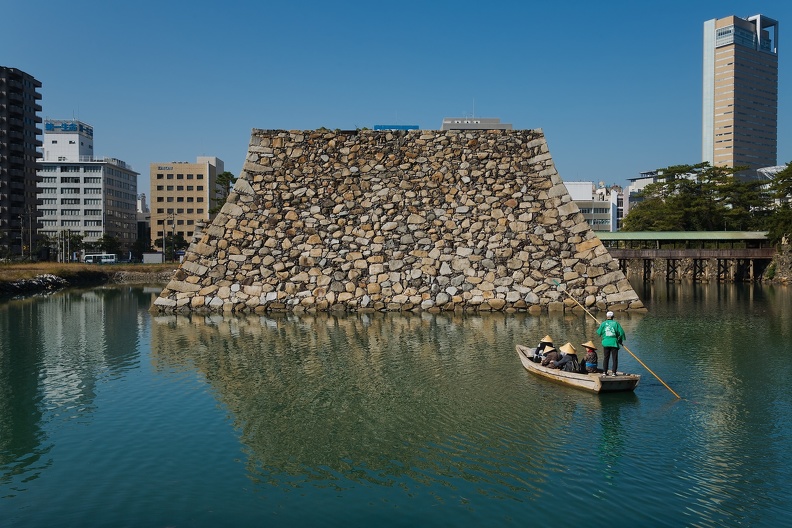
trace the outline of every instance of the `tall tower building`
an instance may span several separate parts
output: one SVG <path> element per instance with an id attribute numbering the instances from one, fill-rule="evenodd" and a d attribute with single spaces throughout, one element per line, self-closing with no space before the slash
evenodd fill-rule
<path id="1" fill-rule="evenodd" d="M 40 234 L 49 238 L 51 247 L 74 235 L 80 235 L 88 247 L 95 245 L 106 235 L 114 238 L 119 242 L 123 255 L 131 251 L 137 236 L 137 174 L 127 163 L 115 158 L 94 156 L 93 127 L 79 120 L 59 120 L 47 119 L 44 123 L 43 159 L 39 168 L 39 192 L 41 219 Z M 60 258 L 69 260 L 72 256 L 59 250 Z"/>
<path id="2" fill-rule="evenodd" d="M 27 257 L 34 254 L 37 240 L 36 231 L 38 224 L 37 178 L 36 171 L 38 154 L 37 149 L 42 144 L 38 137 L 42 131 L 36 126 L 43 121 L 38 114 L 42 109 L 39 103 L 41 95 L 38 91 L 42 84 L 30 75 L 17 69 L 0 66 L 0 258 L 16 255 Z"/>
<path id="3" fill-rule="evenodd" d="M 704 22 L 703 78 L 702 160 L 716 166 L 757 168 L 776 165 L 777 159 L 778 53 L 778 22 L 762 15 L 755 15 L 745 19 L 734 16 Z"/>

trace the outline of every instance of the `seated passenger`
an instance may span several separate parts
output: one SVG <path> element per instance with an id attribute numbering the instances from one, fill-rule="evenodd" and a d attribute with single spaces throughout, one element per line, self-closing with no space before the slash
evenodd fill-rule
<path id="1" fill-rule="evenodd" d="M 598 365 L 598 356 L 596 351 L 596 347 L 590 339 L 588 342 L 582 344 L 586 351 L 584 363 L 584 368 L 587 373 L 595 373 L 599 372 Z"/>
<path id="2" fill-rule="evenodd" d="M 538 362 L 542 361 L 546 348 L 548 347 L 552 348 L 553 344 L 552 338 L 548 334 L 545 337 L 541 339 L 537 347 L 534 352 L 534 361 Z"/>
<path id="3" fill-rule="evenodd" d="M 551 362 L 549 366 L 552 368 L 560 369 L 569 372 L 579 372 L 580 367 L 575 348 L 568 342 L 559 348 L 563 355 L 559 360 Z"/>
<path id="4" fill-rule="evenodd" d="M 547 346 L 544 350 L 544 355 L 540 365 L 545 366 L 550 366 L 551 363 L 557 360 L 561 357 L 559 353 L 556 349 L 551 346 Z"/>

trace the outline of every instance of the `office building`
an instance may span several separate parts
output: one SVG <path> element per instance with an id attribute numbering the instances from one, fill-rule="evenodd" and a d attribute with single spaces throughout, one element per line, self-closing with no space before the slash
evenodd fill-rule
<path id="1" fill-rule="evenodd" d="M 37 115 L 42 109 L 39 103 L 42 95 L 37 91 L 43 85 L 32 76 L 15 68 L 0 66 L 0 258 L 15 256 L 30 257 L 35 251 L 37 244 L 36 232 L 38 224 L 37 179 L 36 170 L 41 131 L 38 126 L 43 120 Z"/>
<path id="2" fill-rule="evenodd" d="M 734 16 L 706 21 L 704 26 L 703 75 L 702 159 L 714 166 L 758 168 L 777 165 L 778 54 L 778 22 L 762 15 L 756 15 L 745 19 Z"/>
<path id="3" fill-rule="evenodd" d="M 65 236 L 80 235 L 84 244 L 90 248 L 95 245 L 106 235 L 113 237 L 120 243 L 122 255 L 131 251 L 137 236 L 137 174 L 127 163 L 115 158 L 94 156 L 94 127 L 77 120 L 58 120 L 46 119 L 44 125 L 43 156 L 38 173 L 40 177 L 38 193 L 41 204 L 41 225 L 40 234 L 49 237 L 51 247 L 59 246 Z M 74 256 L 60 251 L 61 257 L 69 260 Z"/>
<path id="4" fill-rule="evenodd" d="M 198 157 L 195 163 L 183 162 L 150 163 L 151 192 L 150 197 L 150 233 L 153 246 L 163 249 L 163 237 L 170 235 L 180 235 L 189 243 L 197 228 L 214 216 L 213 209 L 224 202 L 224 191 L 216 187 L 216 177 L 224 171 L 224 162 L 217 157 Z"/>

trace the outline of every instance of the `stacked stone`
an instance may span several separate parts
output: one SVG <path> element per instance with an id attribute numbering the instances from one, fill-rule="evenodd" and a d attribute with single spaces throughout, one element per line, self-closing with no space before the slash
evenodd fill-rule
<path id="1" fill-rule="evenodd" d="M 160 311 L 254 311 L 399 310 L 531 311 L 575 309 L 580 303 L 591 309 L 635 310 L 644 308 L 631 286 L 578 210 L 556 172 L 542 130 L 513 131 L 253 131 L 244 171 L 220 213 L 190 246 L 182 264 L 154 304 Z"/>

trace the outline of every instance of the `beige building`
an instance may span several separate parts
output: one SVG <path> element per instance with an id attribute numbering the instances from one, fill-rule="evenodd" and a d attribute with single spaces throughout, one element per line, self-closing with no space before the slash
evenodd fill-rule
<path id="1" fill-rule="evenodd" d="M 716 166 L 746 166 L 753 169 L 777 165 L 778 55 L 778 22 L 761 14 L 744 19 L 734 16 L 706 21 L 704 25 L 702 160 Z"/>
<path id="2" fill-rule="evenodd" d="M 182 235 L 186 241 L 190 242 L 197 227 L 210 220 L 210 212 L 223 197 L 223 190 L 216 187 L 216 177 L 224 171 L 224 162 L 217 157 L 198 157 L 196 163 L 182 162 L 150 163 L 150 208 L 151 220 L 150 235 L 153 246 L 162 249 L 164 235 Z"/>

